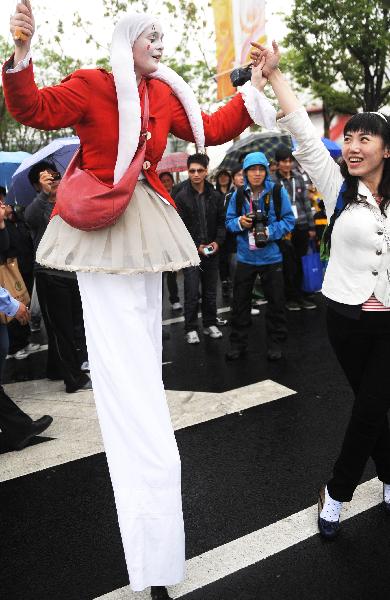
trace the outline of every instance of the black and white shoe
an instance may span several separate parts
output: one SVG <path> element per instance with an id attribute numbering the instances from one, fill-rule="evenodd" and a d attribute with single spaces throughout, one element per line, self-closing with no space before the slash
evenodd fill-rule
<path id="1" fill-rule="evenodd" d="M 325 485 L 319 490 L 318 499 L 318 525 L 321 536 L 325 539 L 329 540 L 333 540 L 338 534 L 340 530 L 340 521 L 328 521 L 324 519 L 320 516 L 325 503 Z"/>

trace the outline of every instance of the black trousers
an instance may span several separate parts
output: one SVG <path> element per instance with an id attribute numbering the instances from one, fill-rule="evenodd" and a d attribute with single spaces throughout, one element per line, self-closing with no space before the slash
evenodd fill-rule
<path id="1" fill-rule="evenodd" d="M 54 275 L 49 272 L 41 271 L 36 273 L 36 287 L 43 318 L 47 332 L 48 340 L 47 377 L 63 379 L 66 385 L 73 386 L 81 376 L 79 346 L 76 342 L 77 337 L 85 339 L 82 308 L 77 279 Z"/>
<path id="2" fill-rule="evenodd" d="M 293 229 L 291 242 L 283 242 L 285 245 L 285 250 L 283 253 L 283 266 L 285 286 L 285 293 L 287 301 L 293 301 L 298 302 L 303 299 L 302 284 L 303 277 L 302 258 L 307 254 L 309 243 L 309 234 L 308 230 Z"/>
<path id="3" fill-rule="evenodd" d="M 339 457 L 334 465 L 333 476 L 328 485 L 330 496 L 337 501 L 350 501 L 361 478 L 370 455 L 376 466 L 378 478 L 385 483 L 390 484 L 390 433 L 388 415 L 390 404 L 390 371 L 389 367 L 390 347 L 390 312 L 362 312 L 359 320 L 350 319 L 328 308 L 327 323 L 330 342 L 352 388 L 355 398 L 351 415 Z"/>
<path id="4" fill-rule="evenodd" d="M 267 345 L 269 349 L 279 349 L 282 343 L 287 337 L 287 325 L 285 311 L 285 301 L 282 263 L 258 266 L 237 262 L 233 287 L 232 328 L 230 336 L 231 346 L 236 349 L 245 350 L 248 344 L 248 336 L 252 321 L 251 316 L 252 292 L 256 276 L 260 275 L 264 295 L 267 302 L 265 318 L 266 324 Z"/>
<path id="5" fill-rule="evenodd" d="M 169 272 L 164 273 L 164 279 L 166 279 L 169 295 L 169 300 L 171 304 L 176 303 L 180 301 L 178 290 L 177 279 L 177 272 L 167 271 Z M 163 293 L 162 291 L 164 297 L 164 284 L 163 287 Z"/>
<path id="6" fill-rule="evenodd" d="M 12 441 L 14 437 L 23 433 L 29 429 L 32 419 L 17 406 L 8 396 L 5 392 L 1 384 L 2 379 L 1 378 L 9 346 L 7 326 L 3 324 L 0 324 L 0 428 L 4 437 L 7 441 Z"/>
<path id="7" fill-rule="evenodd" d="M 201 262 L 199 267 L 188 267 L 183 270 L 184 278 L 184 307 L 185 329 L 186 332 L 198 329 L 198 316 L 199 285 L 201 285 L 202 311 L 202 319 L 204 327 L 208 327 L 216 324 L 217 310 L 216 298 L 217 294 L 218 268 L 219 261 L 217 255 L 211 255 L 213 256 L 201 257 Z"/>

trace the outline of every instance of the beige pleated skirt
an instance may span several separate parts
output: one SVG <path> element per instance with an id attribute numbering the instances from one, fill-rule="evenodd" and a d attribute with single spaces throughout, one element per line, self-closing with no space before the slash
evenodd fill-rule
<path id="1" fill-rule="evenodd" d="M 176 271 L 189 266 L 196 266 L 200 262 L 198 253 L 194 243 L 183 222 L 174 208 L 163 201 L 145 181 L 139 181 L 136 186 L 130 204 L 115 225 L 107 228 L 89 232 L 81 231 L 70 226 L 57 215 L 50 222 L 37 250 L 36 262 L 47 267 L 66 271 L 99 272 L 122 274 L 131 274 L 166 271 Z"/>

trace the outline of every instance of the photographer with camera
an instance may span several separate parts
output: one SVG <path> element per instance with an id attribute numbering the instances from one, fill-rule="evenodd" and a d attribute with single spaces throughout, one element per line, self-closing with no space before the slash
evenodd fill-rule
<path id="1" fill-rule="evenodd" d="M 224 197 L 207 180 L 209 158 L 204 154 L 194 154 L 188 158 L 187 162 L 189 178 L 174 196 L 177 208 L 198 250 L 201 262 L 199 267 L 189 267 L 184 269 L 184 310 L 186 339 L 189 344 L 200 343 L 197 324 L 198 318 L 199 284 L 201 284 L 202 296 L 202 309 L 203 333 L 212 338 L 222 338 L 222 333 L 216 325 L 217 321 L 217 309 L 216 302 L 219 259 L 218 252 L 225 239 Z"/>
<path id="2" fill-rule="evenodd" d="M 282 254 L 277 242 L 295 227 L 295 219 L 286 190 L 272 181 L 268 168 L 268 160 L 262 152 L 253 152 L 246 156 L 243 163 L 244 179 L 244 186 L 238 188 L 230 200 L 226 216 L 226 226 L 228 230 L 237 233 L 237 264 L 233 288 L 232 330 L 230 336 L 231 349 L 226 354 L 226 360 L 236 360 L 246 353 L 248 341 L 248 332 L 251 325 L 251 304 L 253 287 L 257 274 L 260 276 L 265 297 L 267 301 L 266 315 L 267 355 L 269 360 L 279 360 L 282 356 L 281 344 L 286 339 L 287 331 L 284 302 L 284 288 L 282 262 Z"/>

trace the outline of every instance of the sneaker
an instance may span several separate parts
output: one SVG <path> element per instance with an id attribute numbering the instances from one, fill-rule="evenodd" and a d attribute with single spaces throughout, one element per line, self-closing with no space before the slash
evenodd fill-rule
<path id="1" fill-rule="evenodd" d="M 18 351 L 17 351 L 15 355 L 13 355 L 15 359 L 20 360 L 27 358 L 30 354 L 34 353 L 40 350 L 41 346 L 40 344 L 30 343 L 26 346 L 26 347 Z"/>
<path id="2" fill-rule="evenodd" d="M 302 307 L 301 306 L 298 302 L 292 301 L 287 301 L 286 304 L 286 309 L 290 311 L 300 311 Z"/>
<path id="3" fill-rule="evenodd" d="M 265 298 L 262 299 L 258 298 L 260 299 L 255 300 L 253 304 L 256 307 L 261 306 L 265 304 L 267 304 L 267 300 L 263 299 Z"/>
<path id="4" fill-rule="evenodd" d="M 214 325 L 213 325 L 209 327 L 208 327 L 203 330 L 204 335 L 209 335 L 211 338 L 215 339 L 219 338 L 223 336 L 222 332 Z"/>
<path id="5" fill-rule="evenodd" d="M 304 299 L 300 301 L 300 306 L 303 308 L 309 310 L 318 308 L 317 307 L 317 305 L 315 303 L 305 299 Z"/>
<path id="6" fill-rule="evenodd" d="M 89 362 L 90 361 L 84 361 L 81 365 L 80 369 L 82 370 L 80 371 L 88 372 L 90 371 Z"/>
<path id="7" fill-rule="evenodd" d="M 217 325 L 222 326 L 226 326 L 228 324 L 228 320 L 221 317 L 217 316 L 216 321 Z"/>
<path id="8" fill-rule="evenodd" d="M 182 310 L 182 306 L 180 302 L 173 302 L 171 306 L 172 310 L 176 311 L 181 310 Z"/>
<path id="9" fill-rule="evenodd" d="M 187 343 L 191 344 L 195 344 L 200 343 L 200 340 L 197 331 L 193 330 L 186 333 L 186 339 Z"/>
<path id="10" fill-rule="evenodd" d="M 260 310 L 258 308 L 254 307 L 252 307 L 251 310 L 251 314 L 252 316 L 256 316 L 260 314 Z"/>

